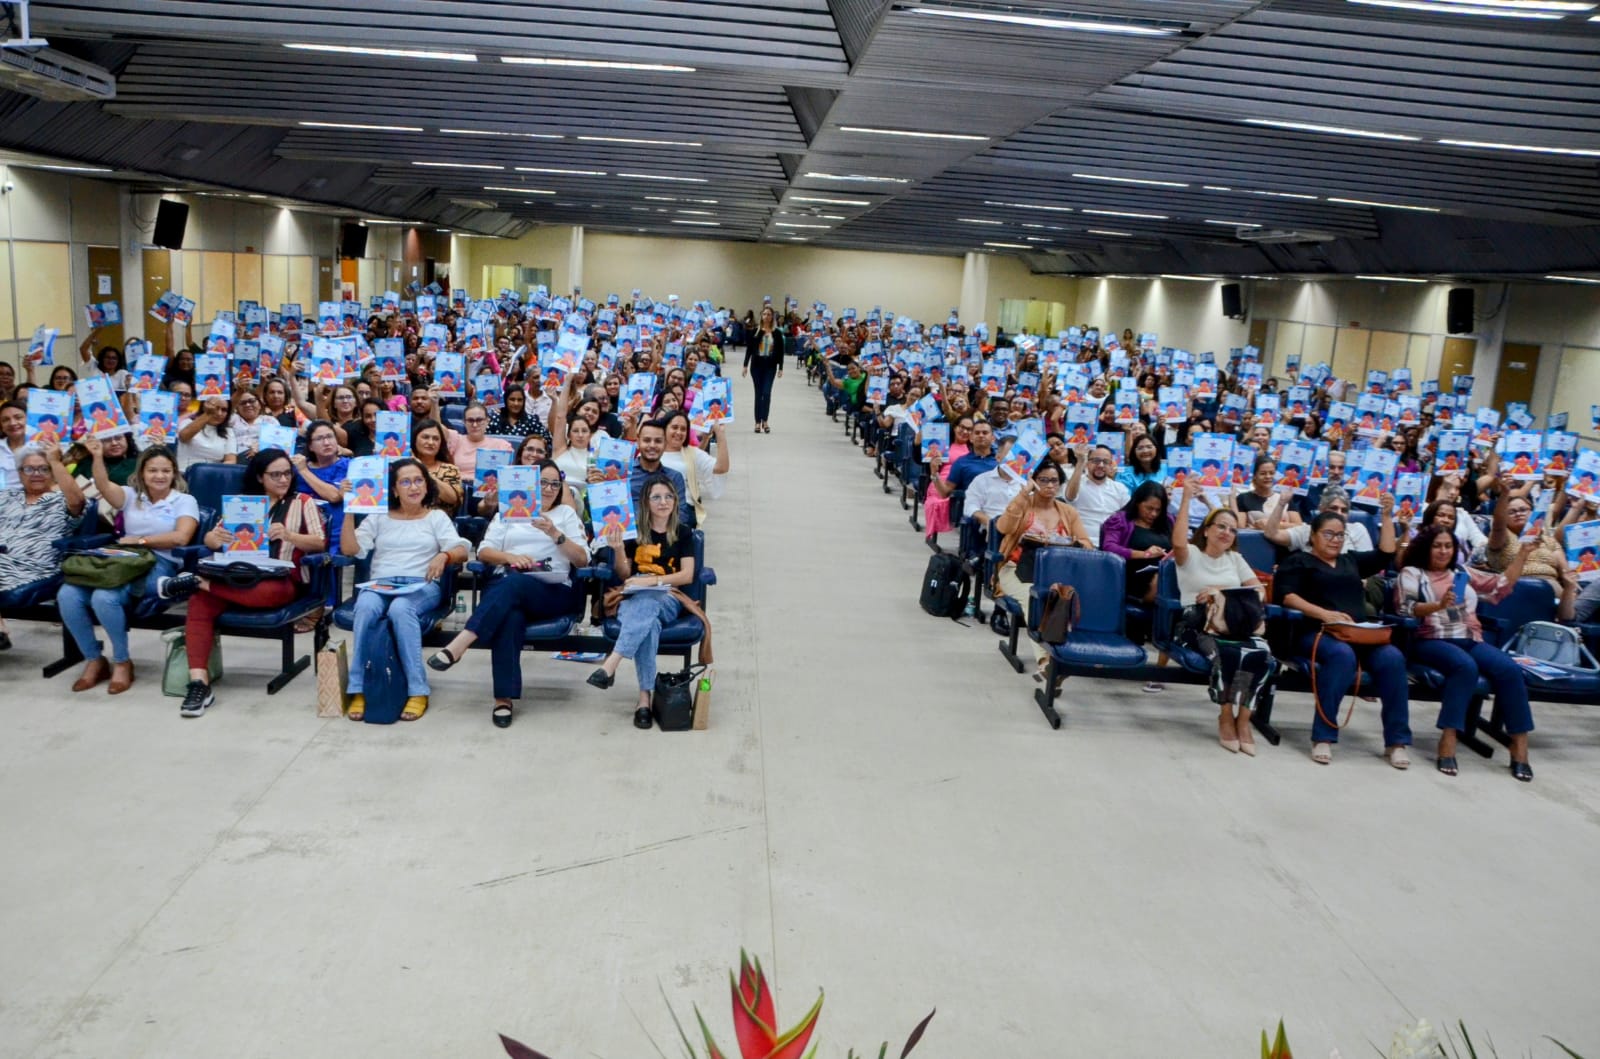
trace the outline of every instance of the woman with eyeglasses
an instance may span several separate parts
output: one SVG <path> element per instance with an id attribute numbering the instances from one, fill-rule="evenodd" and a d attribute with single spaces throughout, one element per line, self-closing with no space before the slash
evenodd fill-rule
<path id="1" fill-rule="evenodd" d="M 338 445 L 345 450 L 354 450 L 350 431 L 360 425 L 361 413 L 361 399 L 357 390 L 348 384 L 341 383 L 330 387 L 320 389 L 318 393 L 318 418 L 332 423 Z"/>
<path id="2" fill-rule="evenodd" d="M 512 452 L 512 445 L 503 438 L 489 438 L 486 433 L 491 417 L 482 402 L 472 401 L 465 407 L 463 420 L 466 433 L 457 436 L 451 449 L 451 456 L 464 482 L 472 480 L 475 474 L 478 451 L 485 449 L 496 451 Z"/>
<path id="3" fill-rule="evenodd" d="M 266 577 L 250 587 L 239 587 L 184 572 L 171 577 L 159 589 L 166 599 L 189 599 L 185 625 L 185 644 L 190 680 L 179 712 L 182 717 L 200 717 L 214 702 L 207 669 L 215 640 L 217 618 L 230 609 L 274 610 L 289 604 L 299 595 L 304 584 L 301 564 L 305 556 L 326 551 L 326 537 L 322 519 L 311 497 L 294 493 L 296 471 L 289 455 L 281 449 L 265 449 L 253 456 L 245 470 L 243 494 L 268 498 L 267 557 L 291 563 L 286 577 Z M 214 552 L 227 552 L 235 542 L 235 535 L 218 523 L 203 537 L 203 544 Z"/>
<path id="4" fill-rule="evenodd" d="M 1420 622 L 1411 649 L 1412 658 L 1444 676 L 1437 726 L 1440 731 L 1437 770 L 1450 777 L 1458 773 L 1456 753 L 1458 733 L 1465 730 L 1468 707 L 1475 695 L 1480 675 L 1489 681 L 1495 698 L 1495 710 L 1510 737 L 1510 769 L 1514 778 L 1529 783 L 1534 776 L 1528 761 L 1528 734 L 1535 728 L 1522 668 L 1503 650 L 1485 642 L 1476 610 L 1480 602 L 1497 603 L 1512 591 L 1530 554 L 1538 547 L 1538 540 L 1521 541 L 1516 555 L 1502 574 L 1464 568 L 1459 564 L 1459 546 L 1450 527 L 1431 523 L 1425 524 L 1405 550 L 1395 594 L 1398 611 Z"/>
<path id="5" fill-rule="evenodd" d="M 186 472 L 193 464 L 202 462 L 233 464 L 238 462 L 238 439 L 229 429 L 231 413 L 228 401 L 221 397 L 209 397 L 203 401 L 200 411 L 186 420 L 181 419 L 178 431 L 178 456 L 180 472 Z"/>
<path id="6" fill-rule="evenodd" d="M 564 484 L 561 471 L 552 460 L 538 462 L 540 488 L 538 515 L 529 521 L 507 521 L 497 513 L 487 528 L 477 559 L 490 566 L 505 568 L 495 577 L 463 629 L 447 645 L 428 659 L 428 666 L 444 672 L 461 660 L 469 647 L 481 637 L 490 640 L 494 703 L 490 717 L 497 728 L 511 725 L 514 701 L 522 698 L 521 655 L 526 625 L 577 613 L 583 598 L 572 580 L 572 570 L 589 562 L 584 527 L 576 511 L 561 502 Z"/>
<path id="7" fill-rule="evenodd" d="M 1237 550 L 1239 516 L 1229 508 L 1212 509 L 1191 536 L 1188 531 L 1192 502 L 1203 493 L 1197 477 L 1188 476 L 1170 532 L 1171 555 L 1175 565 L 1181 604 L 1186 608 L 1180 622 L 1180 638 L 1211 660 L 1210 693 L 1219 706 L 1218 729 L 1219 743 L 1226 751 L 1256 755 L 1250 718 L 1277 670 L 1277 663 L 1267 642 L 1254 634 L 1240 639 L 1221 638 L 1207 631 L 1208 610 L 1219 593 L 1253 587 L 1264 603 L 1265 587 Z"/>
<path id="8" fill-rule="evenodd" d="M 262 404 L 259 398 L 252 390 L 239 389 L 234 392 L 232 402 L 233 412 L 228 422 L 228 429 L 234 438 L 238 454 L 246 457 L 253 456 L 259 447 L 259 434 L 262 421 Z"/>
<path id="9" fill-rule="evenodd" d="M 640 694 L 633 722 L 641 730 L 653 727 L 651 701 L 656 682 L 658 649 L 662 628 L 680 615 L 681 606 L 670 590 L 688 588 L 696 576 L 692 531 L 680 523 L 678 492 L 670 478 L 655 473 L 644 480 L 641 493 L 645 514 L 635 540 L 625 540 L 621 522 L 611 522 L 603 536 L 615 576 L 621 579 L 625 592 L 616 614 L 621 630 L 611 652 L 588 678 L 588 683 L 603 690 L 611 687 L 623 659 L 633 660 Z"/>
<path id="10" fill-rule="evenodd" d="M 999 554 L 1004 558 L 993 576 L 1000 591 L 1027 609 L 1029 586 L 1033 583 L 1037 551 L 1046 546 L 1072 546 L 1093 549 L 1094 543 L 1076 509 L 1058 496 L 1065 477 L 1059 465 L 1044 458 L 1032 472 L 1030 481 L 1024 485 L 995 522 L 995 528 L 1002 538 Z M 1035 680 L 1042 680 L 1048 661 L 1048 650 L 1042 643 L 1028 638 L 1036 659 Z"/>
<path id="11" fill-rule="evenodd" d="M 109 679 L 109 694 L 125 693 L 135 680 L 128 635 L 128 606 L 133 598 L 159 597 L 163 581 L 180 570 L 180 560 L 171 550 L 190 544 L 198 527 L 199 511 L 196 501 L 187 493 L 172 453 L 165 447 L 150 449 L 137 458 L 135 469 L 125 485 L 114 480 L 109 473 L 108 454 L 112 440 L 125 440 L 125 434 L 102 440 L 87 437 L 82 444 L 90 456 L 93 481 L 104 504 L 123 519 L 121 545 L 152 550 L 156 565 L 142 578 L 113 589 L 64 584 L 56 598 L 63 623 L 86 661 L 83 671 L 71 690 L 84 692 Z M 97 619 L 106 632 L 112 650 L 109 665 L 93 629 Z"/>
<path id="12" fill-rule="evenodd" d="M 341 553 L 353 557 L 371 556 L 370 580 L 405 584 L 406 590 L 396 595 L 369 587 L 360 590 L 355 607 L 349 683 L 350 703 L 347 715 L 353 721 L 364 720 L 364 647 L 371 624 L 387 619 L 406 679 L 408 696 L 399 719 L 407 722 L 420 718 L 428 708 L 430 689 L 422 654 L 423 619 L 437 609 L 440 599 L 439 580 L 448 566 L 466 563 L 471 545 L 457 533 L 452 518 L 438 507 L 438 482 L 416 458 L 395 459 L 389 466 L 389 510 L 366 516 L 357 526 L 353 512 L 345 511 L 341 540 Z"/>
<path id="13" fill-rule="evenodd" d="M 1534 505 L 1532 494 L 1534 483 L 1525 482 L 1513 487 L 1502 479 L 1495 482 L 1490 491 L 1497 495 L 1493 522 L 1487 543 L 1478 555 L 1474 555 L 1474 565 L 1495 573 L 1506 571 L 1521 551 L 1521 540 L 1533 515 Z M 1578 582 L 1568 566 L 1564 547 L 1550 526 L 1556 514 L 1553 508 L 1551 516 L 1535 536 L 1536 546 L 1524 559 L 1522 576 L 1537 578 L 1550 585 L 1557 601 L 1557 618 L 1562 621 L 1571 620 L 1578 592 Z"/>
<path id="14" fill-rule="evenodd" d="M 21 488 L 0 490 L 0 541 L 6 542 L 7 550 L 0 554 L 0 650 L 10 649 L 11 641 L 2 614 L 7 607 L 37 603 L 42 584 L 59 576 L 61 559 L 51 543 L 66 535 L 84 511 L 86 499 L 62 461 L 58 443 L 25 447 L 15 456 L 15 468 Z"/>
<path id="15" fill-rule="evenodd" d="M 1369 552 L 1343 552 L 1347 525 L 1343 518 L 1324 510 L 1311 523 L 1310 551 L 1293 553 L 1277 567 L 1273 587 L 1283 606 L 1303 613 L 1306 619 L 1293 644 L 1297 655 L 1313 660 L 1315 684 L 1312 761 L 1324 765 L 1331 763 L 1333 745 L 1339 738 L 1338 713 L 1343 698 L 1351 693 L 1358 667 L 1371 678 L 1372 686 L 1380 700 L 1386 758 L 1395 769 L 1409 768 L 1409 695 L 1405 656 L 1395 645 L 1351 645 L 1323 632 L 1324 624 L 1370 621 L 1363 580 L 1389 569 L 1395 557 L 1394 495 L 1385 493 L 1380 506 L 1382 519 L 1377 549 Z"/>

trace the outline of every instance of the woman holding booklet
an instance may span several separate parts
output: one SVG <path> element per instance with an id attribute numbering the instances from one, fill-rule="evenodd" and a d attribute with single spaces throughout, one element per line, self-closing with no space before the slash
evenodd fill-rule
<path id="1" fill-rule="evenodd" d="M 1431 524 L 1423 526 L 1403 554 L 1395 602 L 1400 613 L 1419 620 L 1411 656 L 1444 676 L 1437 726 L 1440 731 L 1436 768 L 1445 775 L 1455 776 L 1459 768 L 1455 752 L 1459 732 L 1465 729 L 1467 711 L 1481 675 L 1491 683 L 1497 710 L 1510 737 L 1511 775 L 1520 781 L 1530 782 L 1534 776 L 1528 761 L 1528 734 L 1534 726 L 1523 669 L 1503 650 L 1484 642 L 1476 610 L 1480 602 L 1497 603 L 1511 592 L 1523 572 L 1524 564 L 1540 543 L 1534 538 L 1523 542 L 1502 574 L 1464 568 L 1458 562 L 1458 544 L 1450 528 Z"/>
<path id="2" fill-rule="evenodd" d="M 1220 744 L 1225 750 L 1255 756 L 1251 720 L 1254 709 L 1276 673 L 1277 664 L 1267 643 L 1251 628 L 1226 628 L 1227 593 L 1240 589 L 1254 590 L 1259 605 L 1266 590 L 1237 550 L 1239 515 L 1229 507 L 1211 509 L 1191 536 L 1188 531 L 1190 507 L 1203 490 L 1197 477 L 1188 477 L 1170 532 L 1171 555 L 1175 564 L 1181 604 L 1185 607 L 1180 636 L 1212 661 L 1210 692 L 1219 706 L 1218 731 Z M 1213 610 L 1223 621 L 1212 621 Z M 1250 614 L 1259 608 L 1242 608 Z"/>
<path id="3" fill-rule="evenodd" d="M 267 449 L 257 453 L 246 467 L 243 495 L 266 498 L 266 557 L 290 563 L 286 577 L 266 577 L 250 587 L 237 587 L 203 578 L 193 573 L 180 573 L 168 579 L 160 591 L 168 599 L 190 598 L 185 623 L 185 643 L 190 679 L 180 712 L 183 717 L 198 717 L 215 702 L 209 683 L 208 666 L 216 634 L 216 619 L 230 608 L 270 610 L 285 606 L 297 597 L 302 587 L 301 562 L 305 555 L 325 552 L 326 540 L 322 517 L 310 497 L 294 493 L 295 468 L 289 455 L 281 449 Z M 203 537 L 203 543 L 214 552 L 232 552 L 237 536 L 220 522 Z"/>
<path id="4" fill-rule="evenodd" d="M 572 579 L 572 570 L 587 563 L 589 555 L 584 528 L 576 511 L 562 502 L 564 482 L 560 468 L 552 460 L 538 461 L 539 509 L 535 518 L 514 521 L 496 513 L 477 552 L 480 562 L 505 569 L 492 582 L 460 634 L 428 659 L 429 667 L 444 672 L 461 660 L 469 647 L 481 637 L 490 640 L 494 703 L 490 715 L 496 727 L 510 727 L 514 701 L 522 697 L 521 662 L 524 630 L 528 624 L 578 612 L 582 597 Z"/>
<path id="5" fill-rule="evenodd" d="M 370 581 L 360 588 L 355 607 L 348 691 L 350 695 L 349 719 L 364 720 L 364 649 L 371 625 L 386 620 L 391 628 L 397 653 L 406 677 L 408 697 L 399 719 L 413 722 L 426 712 L 430 690 L 422 655 L 423 616 L 435 611 L 440 601 L 439 580 L 447 566 L 466 563 L 471 545 L 457 532 L 450 516 L 438 508 L 438 485 L 421 462 L 410 457 L 391 461 L 388 471 L 388 510 L 367 515 L 357 527 L 354 513 L 345 510 L 340 552 L 351 557 L 370 557 Z"/>
<path id="6" fill-rule="evenodd" d="M 1037 550 L 1043 547 L 1058 545 L 1094 548 L 1094 544 L 1076 509 L 1058 496 L 1065 478 L 1060 466 L 1046 458 L 1033 469 L 1030 480 L 1010 502 L 994 524 L 1002 539 L 999 554 L 1004 558 L 994 575 L 1000 592 L 1018 602 L 1026 609 L 1030 585 L 1033 581 Z M 1042 680 L 1048 661 L 1047 649 L 1042 643 L 1028 638 L 1036 659 L 1036 680 Z"/>
<path id="7" fill-rule="evenodd" d="M 134 670 L 129 651 L 127 609 L 131 598 L 158 595 L 165 579 L 179 571 L 180 564 L 172 549 L 190 544 L 198 526 L 199 511 L 196 501 L 188 495 L 171 452 L 165 448 L 153 448 L 140 455 L 126 485 L 115 482 L 107 470 L 106 451 L 113 439 L 87 438 L 81 443 L 91 459 L 93 479 L 101 499 L 123 517 L 123 534 L 118 544 L 152 550 L 156 563 L 145 576 L 115 588 L 92 588 L 68 583 L 56 596 L 63 623 L 86 661 L 83 672 L 71 688 L 76 692 L 86 691 L 109 679 L 109 694 L 125 693 L 134 681 Z M 93 629 L 97 617 L 110 642 L 112 660 L 108 665 Z"/>

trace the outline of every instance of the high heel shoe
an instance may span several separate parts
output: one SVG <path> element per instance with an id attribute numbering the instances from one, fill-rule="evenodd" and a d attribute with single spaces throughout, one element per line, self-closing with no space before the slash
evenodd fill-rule
<path id="1" fill-rule="evenodd" d="M 1236 734 L 1239 742 L 1240 753 L 1253 758 L 1256 754 L 1256 745 L 1254 741 L 1249 718 L 1247 714 L 1240 714 L 1235 721 Z"/>
<path id="2" fill-rule="evenodd" d="M 1234 721 L 1232 717 L 1219 718 L 1218 726 L 1219 740 L 1221 747 L 1231 753 L 1240 753 L 1241 745 L 1235 731 Z"/>

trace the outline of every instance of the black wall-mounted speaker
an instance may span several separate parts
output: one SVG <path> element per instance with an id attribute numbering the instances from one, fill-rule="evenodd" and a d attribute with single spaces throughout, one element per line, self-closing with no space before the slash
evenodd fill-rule
<path id="1" fill-rule="evenodd" d="M 344 223 L 342 230 L 340 244 L 340 257 L 345 258 L 362 258 L 365 254 L 368 235 L 368 229 L 364 226 L 353 223 Z"/>
<path id="2" fill-rule="evenodd" d="M 1240 284 L 1234 283 L 1228 283 L 1221 286 L 1221 297 L 1223 313 L 1226 318 L 1241 319 L 1245 316 L 1242 303 L 1242 289 Z"/>
<path id="3" fill-rule="evenodd" d="M 1447 298 L 1447 331 L 1451 334 L 1467 334 L 1475 331 L 1475 293 L 1474 288 L 1450 288 Z"/>
<path id="4" fill-rule="evenodd" d="M 164 199 L 159 201 L 152 239 L 155 245 L 169 249 L 182 249 L 189 207 L 184 203 Z"/>

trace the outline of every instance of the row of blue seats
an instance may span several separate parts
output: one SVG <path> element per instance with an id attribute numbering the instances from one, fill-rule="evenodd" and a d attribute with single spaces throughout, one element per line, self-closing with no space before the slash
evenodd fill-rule
<path id="1" fill-rule="evenodd" d="M 341 568 L 354 566 L 354 584 L 369 579 L 367 560 L 327 554 L 307 556 L 308 581 L 302 594 L 285 606 L 269 610 L 228 610 L 218 619 L 218 633 L 227 636 L 277 640 L 281 645 L 281 669 L 266 685 L 269 695 L 279 691 L 310 665 L 311 656 L 296 654 L 296 625 L 314 617 L 313 652 L 327 645 L 330 624 L 349 632 L 353 627 L 355 597 L 343 598 Z M 585 608 L 613 581 L 610 565 L 597 563 L 577 571 L 577 577 L 591 590 L 572 614 L 526 626 L 525 648 L 540 651 L 608 651 L 621 631 L 614 617 L 603 621 L 594 635 L 575 634 L 588 615 Z M 246 467 L 239 464 L 195 464 L 185 474 L 202 515 L 197 540 L 213 526 L 225 495 L 242 492 Z M 60 622 L 53 600 L 63 581 L 60 575 L 0 599 L 0 611 L 10 620 Z M 660 654 L 680 659 L 686 669 L 692 652 L 705 636 L 701 620 L 685 613 L 662 630 Z M 165 629 L 182 626 L 184 619 L 164 601 L 146 596 L 130 603 L 130 628 Z M 440 604 L 424 623 L 428 643 L 441 644 L 449 639 L 439 628 L 454 607 L 461 576 L 456 567 L 448 567 L 441 579 Z M 112 543 L 113 536 L 98 531 L 96 502 L 90 501 L 77 533 L 54 543 L 62 554 Z M 704 533 L 692 531 L 697 577 L 684 593 L 705 609 L 708 588 L 716 583 L 716 573 L 704 563 Z M 63 626 L 63 656 L 43 668 L 43 675 L 51 678 L 82 660 L 76 645 Z M 474 607 L 494 569 L 475 560 L 466 565 Z M 481 541 L 489 520 L 476 517 L 457 518 L 457 530 L 476 547 Z M 177 550 L 187 570 L 193 571 L 210 550 L 198 544 Z M 487 649 L 487 639 L 476 644 Z"/>

